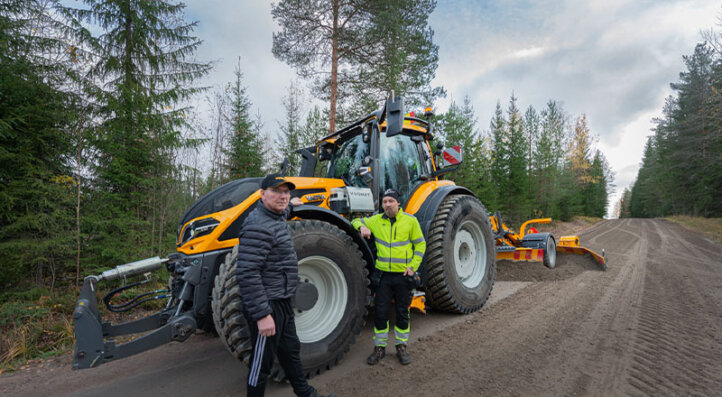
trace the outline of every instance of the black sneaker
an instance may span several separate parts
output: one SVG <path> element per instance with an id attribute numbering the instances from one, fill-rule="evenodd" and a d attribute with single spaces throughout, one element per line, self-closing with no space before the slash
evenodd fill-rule
<path id="1" fill-rule="evenodd" d="M 396 345 L 397 355 L 399 361 L 402 365 L 406 365 L 410 364 L 410 357 L 407 351 L 406 345 L 400 344 Z"/>
<path id="2" fill-rule="evenodd" d="M 372 365 L 374 365 L 378 363 L 381 359 L 385 357 L 385 347 L 380 346 L 376 346 L 378 347 L 375 347 L 373 352 L 367 359 L 367 364 Z"/>

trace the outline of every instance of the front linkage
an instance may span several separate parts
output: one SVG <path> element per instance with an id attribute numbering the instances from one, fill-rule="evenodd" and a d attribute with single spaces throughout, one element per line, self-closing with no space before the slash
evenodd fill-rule
<path id="1" fill-rule="evenodd" d="M 95 367 L 103 363 L 133 355 L 156 347 L 172 341 L 182 342 L 192 335 L 198 326 L 196 312 L 187 307 L 193 303 L 194 292 L 204 278 L 202 274 L 206 268 L 182 255 L 173 254 L 166 258 L 154 257 L 122 265 L 104 272 L 100 275 L 86 277 L 73 313 L 76 343 L 73 360 L 73 369 L 81 369 Z M 103 322 L 99 314 L 96 296 L 98 282 L 103 281 L 110 281 L 150 272 L 160 269 L 164 263 L 172 276 L 168 301 L 165 308 L 157 313 L 134 321 L 113 325 L 108 322 Z M 120 288 L 109 293 L 104 300 L 110 311 L 126 311 L 147 300 L 166 298 L 162 291 L 155 291 L 140 295 L 130 302 L 122 305 L 111 305 L 110 301 L 114 294 L 125 288 Z M 151 331 L 144 335 L 126 343 L 117 345 L 112 338 L 123 335 L 132 334 Z M 152 297 L 145 297 L 155 293 L 160 294 Z"/>

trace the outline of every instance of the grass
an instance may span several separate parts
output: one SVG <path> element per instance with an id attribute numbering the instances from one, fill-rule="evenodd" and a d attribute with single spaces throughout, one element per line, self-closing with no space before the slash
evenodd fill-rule
<path id="1" fill-rule="evenodd" d="M 673 216 L 665 218 L 681 225 L 684 227 L 693 231 L 701 233 L 713 240 L 722 244 L 722 218 L 708 218 L 685 216 Z"/>
<path id="2" fill-rule="evenodd" d="M 67 353 L 72 350 L 75 343 L 73 320 L 72 315 L 79 292 L 74 286 L 61 291 L 52 292 L 42 288 L 34 288 L 0 294 L 0 367 L 0 374 L 15 371 L 32 362 Z M 158 300 L 145 303 L 139 308 L 126 314 L 109 313 L 102 302 L 102 297 L 115 285 L 97 293 L 97 298 L 101 317 L 114 323 L 128 321 L 129 317 L 137 317 L 139 313 L 147 314 L 148 311 L 156 311 L 164 306 L 166 300 Z M 117 303 L 130 298 L 141 290 L 148 291 L 155 289 L 161 289 L 166 286 L 157 279 L 151 283 L 135 288 L 119 295 L 115 301 Z"/>

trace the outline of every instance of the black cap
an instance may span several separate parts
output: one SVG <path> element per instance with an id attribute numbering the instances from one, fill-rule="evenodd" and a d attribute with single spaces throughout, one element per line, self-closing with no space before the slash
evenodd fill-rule
<path id="1" fill-rule="evenodd" d="M 395 199 L 396 201 L 400 203 L 399 193 L 394 189 L 392 188 L 388 188 L 383 194 L 382 199 L 385 197 L 391 197 Z"/>
<path id="2" fill-rule="evenodd" d="M 263 180 L 261 184 L 262 189 L 274 188 L 279 186 L 283 184 L 287 184 L 291 190 L 295 190 L 295 185 L 291 182 L 285 179 L 278 173 L 273 173 L 275 174 L 270 174 L 266 176 Z"/>

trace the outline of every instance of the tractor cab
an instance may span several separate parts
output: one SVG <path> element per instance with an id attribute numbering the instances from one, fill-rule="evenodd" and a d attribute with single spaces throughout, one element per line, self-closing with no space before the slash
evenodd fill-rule
<path id="1" fill-rule="evenodd" d="M 370 189 L 375 209 L 378 210 L 381 193 L 390 187 L 399 191 L 402 205 L 406 204 L 413 192 L 423 183 L 436 177 L 436 168 L 431 147 L 429 143 L 433 138 L 432 122 L 414 117 L 412 113 L 402 117 L 400 112 L 393 112 L 388 109 L 403 109 L 401 97 L 388 102 L 384 110 L 375 112 L 338 131 L 326 136 L 318 142 L 316 149 L 318 161 L 327 161 L 323 168 L 325 177 L 329 178 L 342 179 L 347 188 L 356 189 Z M 431 115 L 430 109 L 426 114 L 429 119 Z"/>

